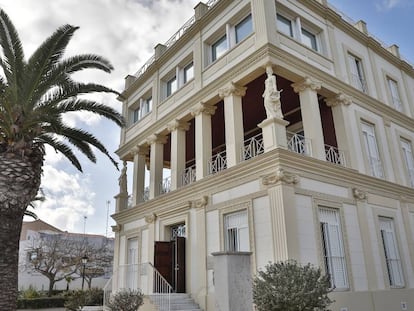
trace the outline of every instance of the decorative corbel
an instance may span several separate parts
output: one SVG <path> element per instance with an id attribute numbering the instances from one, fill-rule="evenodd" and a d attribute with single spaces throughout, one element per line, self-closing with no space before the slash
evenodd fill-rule
<path id="1" fill-rule="evenodd" d="M 152 213 L 152 214 L 145 216 L 145 220 L 147 224 L 151 224 L 152 223 L 156 220 L 157 216 L 155 213 Z"/>
<path id="2" fill-rule="evenodd" d="M 111 226 L 113 232 L 117 233 L 121 231 L 122 227 L 122 225 L 118 224 Z"/>
<path id="3" fill-rule="evenodd" d="M 361 189 L 354 187 L 353 189 L 352 187 L 352 192 L 355 199 L 358 200 L 366 200 L 367 198 L 367 193 Z"/>
<path id="4" fill-rule="evenodd" d="M 193 201 L 193 204 L 192 204 L 194 208 L 205 208 L 207 206 L 208 202 L 208 196 L 202 196 L 201 198 Z"/>
<path id="5" fill-rule="evenodd" d="M 297 184 L 299 181 L 299 177 L 295 174 L 288 172 L 283 169 L 280 168 L 274 173 L 263 177 L 262 180 L 263 185 L 273 185 L 279 182 L 282 182 L 286 184 Z"/>

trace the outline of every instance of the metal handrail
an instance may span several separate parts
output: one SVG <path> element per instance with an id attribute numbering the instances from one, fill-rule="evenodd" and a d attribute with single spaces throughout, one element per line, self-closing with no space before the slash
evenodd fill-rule
<path id="1" fill-rule="evenodd" d="M 326 160 L 334 164 L 345 166 L 346 166 L 345 155 L 345 153 L 337 148 L 333 146 L 327 145 L 325 143 L 325 150 Z"/>
<path id="2" fill-rule="evenodd" d="M 250 138 L 245 140 L 242 149 L 242 160 L 247 160 L 257 156 L 258 155 L 264 153 L 264 148 L 262 132 Z"/>
<path id="3" fill-rule="evenodd" d="M 293 152 L 310 156 L 312 155 L 311 148 L 311 143 L 310 139 L 306 138 L 302 135 L 296 133 L 288 132 L 287 130 L 287 140 L 288 150 L 293 151 Z"/>
<path id="4" fill-rule="evenodd" d="M 171 294 L 173 290 L 172 286 L 168 282 L 151 263 L 147 264 L 152 268 L 153 272 L 153 287 L 154 289 L 150 299 L 158 306 L 160 310 L 170 310 L 171 304 Z"/>
<path id="5" fill-rule="evenodd" d="M 181 185 L 184 186 L 188 184 L 190 184 L 196 181 L 196 168 L 195 164 L 191 166 L 186 168 L 181 176 Z"/>
<path id="6" fill-rule="evenodd" d="M 160 185 L 160 194 L 164 194 L 167 193 L 171 191 L 171 176 L 170 176 L 166 178 L 165 178 L 161 181 L 159 187 Z"/>
<path id="7" fill-rule="evenodd" d="M 218 153 L 212 156 L 211 160 L 208 161 L 209 174 L 214 174 L 223 170 L 227 168 L 227 159 L 226 150 L 223 151 Z"/>

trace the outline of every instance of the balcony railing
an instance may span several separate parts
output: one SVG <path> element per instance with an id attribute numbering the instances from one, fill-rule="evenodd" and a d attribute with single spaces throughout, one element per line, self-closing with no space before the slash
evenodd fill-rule
<path id="1" fill-rule="evenodd" d="M 383 167 L 381 160 L 376 158 L 370 157 L 369 160 L 371 171 L 372 176 L 379 178 L 384 178 L 384 174 Z"/>
<path id="2" fill-rule="evenodd" d="M 160 186 L 159 192 L 161 193 L 159 194 L 164 194 L 170 192 L 171 190 L 171 176 L 168 177 L 162 180 L 159 186 Z"/>
<path id="3" fill-rule="evenodd" d="M 409 180 L 411 187 L 414 187 L 414 169 L 410 169 L 408 170 Z"/>
<path id="4" fill-rule="evenodd" d="M 258 155 L 264 153 L 264 147 L 262 134 L 261 133 L 259 134 L 254 136 L 244 141 L 244 145 L 242 149 L 242 160 L 247 160 L 257 156 Z"/>
<path id="5" fill-rule="evenodd" d="M 149 200 L 149 199 L 150 188 L 149 187 L 145 187 L 143 192 L 142 195 L 142 201 L 145 202 Z"/>
<path id="6" fill-rule="evenodd" d="M 334 164 L 345 166 L 346 166 L 345 155 L 343 151 L 335 147 L 327 145 L 325 145 L 325 150 L 326 160 Z"/>
<path id="7" fill-rule="evenodd" d="M 287 132 L 287 140 L 288 150 L 301 154 L 308 155 L 306 156 L 310 156 L 312 155 L 311 148 L 311 144 L 310 139 L 305 138 L 304 136 L 296 133 Z"/>
<path id="8" fill-rule="evenodd" d="M 214 155 L 208 163 L 209 174 L 214 174 L 223 170 L 227 168 L 227 159 L 226 152 L 225 150 L 221 152 Z"/>
<path id="9" fill-rule="evenodd" d="M 149 295 L 152 301 L 158 306 L 160 310 L 170 310 L 170 296 L 173 291 L 172 287 L 151 263 L 144 263 L 140 264 L 134 264 L 120 265 L 114 272 L 113 276 L 104 287 L 104 310 L 105 310 L 111 296 L 113 286 L 117 290 L 127 289 L 136 290 L 140 290 L 145 295 Z"/>
<path id="10" fill-rule="evenodd" d="M 190 184 L 196 181 L 196 166 L 194 165 L 191 166 L 185 169 L 181 177 L 181 182 L 182 186 Z"/>

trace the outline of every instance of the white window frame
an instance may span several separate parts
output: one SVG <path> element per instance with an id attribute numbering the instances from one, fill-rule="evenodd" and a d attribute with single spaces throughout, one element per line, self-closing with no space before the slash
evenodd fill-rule
<path id="1" fill-rule="evenodd" d="M 366 153 L 371 175 L 378 178 L 384 178 L 384 169 L 379 150 L 375 132 L 375 126 L 372 124 L 361 120 L 361 127 L 362 133 L 363 143 Z"/>
<path id="2" fill-rule="evenodd" d="M 168 97 L 175 93 L 178 89 L 178 80 L 176 75 L 175 75 L 171 77 L 166 81 L 166 97 Z"/>
<path id="3" fill-rule="evenodd" d="M 254 33 L 253 17 L 250 11 L 242 15 L 242 17 L 226 23 L 221 31 L 216 33 L 212 38 L 206 41 L 209 50 L 208 61 L 207 63 L 210 64 L 214 63 L 229 51 L 242 42 L 252 34 Z M 251 33 L 247 34 L 242 38 L 237 38 L 237 28 L 247 22 L 248 20 L 251 25 Z M 216 48 L 225 42 L 226 47 L 218 53 Z"/>
<path id="4" fill-rule="evenodd" d="M 395 230 L 394 219 L 386 217 L 379 216 L 379 225 L 382 242 L 387 270 L 390 287 L 395 288 L 401 288 L 405 286 L 404 277 L 402 267 Z"/>
<path id="5" fill-rule="evenodd" d="M 294 18 L 292 15 L 286 14 L 282 12 L 278 12 L 276 18 L 277 27 L 278 31 L 292 38 L 311 49 L 319 53 L 322 53 L 321 34 L 322 30 L 318 29 L 314 26 L 311 26 L 310 23 L 298 16 Z M 283 27 L 289 27 L 289 32 L 287 33 Z"/>
<path id="6" fill-rule="evenodd" d="M 403 157 L 405 161 L 406 171 L 407 169 L 408 182 L 411 187 L 414 187 L 414 159 L 411 141 L 408 140 L 402 137 L 400 137 L 400 144 L 402 152 Z"/>
<path id="7" fill-rule="evenodd" d="M 327 207 L 319 207 L 318 209 L 322 243 L 323 259 L 326 273 L 330 276 L 331 288 L 339 290 L 345 290 L 349 289 L 349 284 L 343 237 L 341 229 L 340 213 L 338 209 Z"/>
<path id="8" fill-rule="evenodd" d="M 186 83 L 194 78 L 194 65 L 193 61 L 192 61 L 185 66 L 184 65 L 183 72 L 183 83 L 186 84 Z M 188 74 L 191 73 L 190 75 Z"/>
<path id="9" fill-rule="evenodd" d="M 249 231 L 248 216 L 248 210 L 239 211 L 226 214 L 223 216 L 224 234 L 224 247 L 225 251 L 236 252 L 246 251 L 250 251 Z"/>
<path id="10" fill-rule="evenodd" d="M 364 71 L 362 59 L 349 52 L 348 53 L 348 63 L 350 72 L 350 76 L 351 84 L 356 88 L 365 93 L 368 93 L 367 84 Z"/>
<path id="11" fill-rule="evenodd" d="M 403 104 L 401 98 L 397 81 L 389 77 L 387 77 L 387 82 L 393 106 L 397 111 L 402 112 L 403 112 Z"/>
<path id="12" fill-rule="evenodd" d="M 134 289 L 134 290 L 138 289 L 138 258 L 139 241 L 138 237 L 135 237 L 127 239 L 126 260 L 127 260 L 126 264 L 126 268 L 124 271 L 125 285 L 130 289 Z"/>
<path id="13" fill-rule="evenodd" d="M 134 107 L 129 108 L 129 125 L 133 125 L 138 122 L 152 111 L 152 91 L 146 92 L 146 95 L 145 95 L 138 100 L 138 103 L 133 106 Z"/>

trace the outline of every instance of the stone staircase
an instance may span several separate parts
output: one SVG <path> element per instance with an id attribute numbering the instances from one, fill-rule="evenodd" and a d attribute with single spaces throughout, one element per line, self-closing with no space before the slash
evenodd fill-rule
<path id="1" fill-rule="evenodd" d="M 168 310 L 175 311 L 202 311 L 198 305 L 194 301 L 190 296 L 189 294 L 178 294 L 174 293 L 170 295 L 170 309 L 167 308 L 169 307 L 161 307 L 157 305 L 155 297 L 151 295 L 149 297 L 151 301 L 156 306 L 159 311 L 170 311 Z"/>

